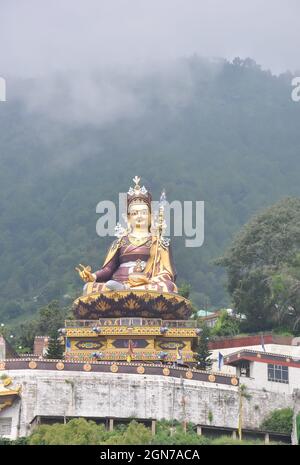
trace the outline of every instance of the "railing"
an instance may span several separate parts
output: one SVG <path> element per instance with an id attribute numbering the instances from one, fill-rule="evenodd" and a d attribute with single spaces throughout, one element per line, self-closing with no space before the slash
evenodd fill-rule
<path id="1" fill-rule="evenodd" d="M 155 326 L 173 328 L 192 328 L 196 327 L 196 321 L 192 320 L 168 320 L 156 319 L 128 317 L 126 318 L 103 318 L 96 320 L 65 320 L 65 328 L 83 327 L 90 328 L 98 326 L 102 327 L 103 326 Z"/>
<path id="2" fill-rule="evenodd" d="M 197 321 L 193 320 L 162 320 L 162 326 L 170 327 L 183 328 L 196 328 L 197 326 Z"/>

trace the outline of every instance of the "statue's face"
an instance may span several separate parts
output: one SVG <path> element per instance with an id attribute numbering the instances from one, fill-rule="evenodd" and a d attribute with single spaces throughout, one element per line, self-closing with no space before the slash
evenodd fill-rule
<path id="1" fill-rule="evenodd" d="M 140 230 L 140 231 L 144 230 L 148 231 L 149 226 L 151 221 L 150 220 L 150 214 L 148 206 L 145 204 L 134 204 L 129 207 L 129 212 L 128 216 L 129 222 L 133 230 Z"/>

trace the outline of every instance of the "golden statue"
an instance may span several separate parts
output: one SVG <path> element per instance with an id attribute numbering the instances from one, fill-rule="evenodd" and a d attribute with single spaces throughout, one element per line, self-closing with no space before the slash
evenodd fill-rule
<path id="1" fill-rule="evenodd" d="M 164 218 L 165 194 L 161 196 L 158 212 L 154 214 L 151 210 L 151 196 L 144 186 L 140 187 L 140 177 L 133 178 L 134 184 L 127 193 L 126 226 L 117 225 L 116 230 L 117 238 L 110 247 L 101 269 L 93 272 L 90 266 L 79 265 L 76 269 L 85 283 L 83 295 L 74 300 L 73 307 L 74 320 L 66 323 L 66 358 L 78 360 L 99 360 L 114 361 L 114 368 L 117 361 L 165 361 L 176 363 L 180 360 L 184 362 L 193 362 L 193 345 L 199 336 L 192 322 L 185 321 L 192 313 L 191 303 L 179 294 L 175 283 L 176 273 L 171 254 L 169 240 L 164 235 L 166 227 Z"/>
<path id="2" fill-rule="evenodd" d="M 140 186 L 140 178 L 136 176 L 133 180 L 136 186 L 130 188 L 127 194 L 127 229 L 117 226 L 118 237 L 111 245 L 101 269 L 93 273 L 91 267 L 80 265 L 76 269 L 83 280 L 87 283 L 84 287 L 85 295 L 113 290 L 117 291 L 133 289 L 172 293 L 177 293 L 177 287 L 175 283 L 176 273 L 172 258 L 168 239 L 163 234 L 165 229 L 164 212 L 165 194 L 161 196 L 158 218 L 154 220 L 151 215 L 151 195 L 145 188 Z"/>

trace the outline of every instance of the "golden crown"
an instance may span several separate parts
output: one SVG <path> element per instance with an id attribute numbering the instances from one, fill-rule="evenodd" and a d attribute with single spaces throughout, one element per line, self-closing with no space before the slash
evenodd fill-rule
<path id="1" fill-rule="evenodd" d="M 132 204 L 139 204 L 144 203 L 148 206 L 150 211 L 151 211 L 151 205 L 152 197 L 150 193 L 146 190 L 145 186 L 140 187 L 142 186 L 139 185 L 140 181 L 140 177 L 136 176 L 132 179 L 135 184 L 135 186 L 134 187 L 130 187 L 128 192 L 127 195 L 127 211 L 129 210 L 129 206 Z"/>

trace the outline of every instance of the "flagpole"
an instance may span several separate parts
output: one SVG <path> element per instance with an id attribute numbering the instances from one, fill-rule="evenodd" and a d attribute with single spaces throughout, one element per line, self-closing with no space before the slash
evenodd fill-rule
<path id="1" fill-rule="evenodd" d="M 239 416 L 238 429 L 239 439 L 241 442 L 242 438 L 242 395 L 241 386 L 239 389 Z"/>

